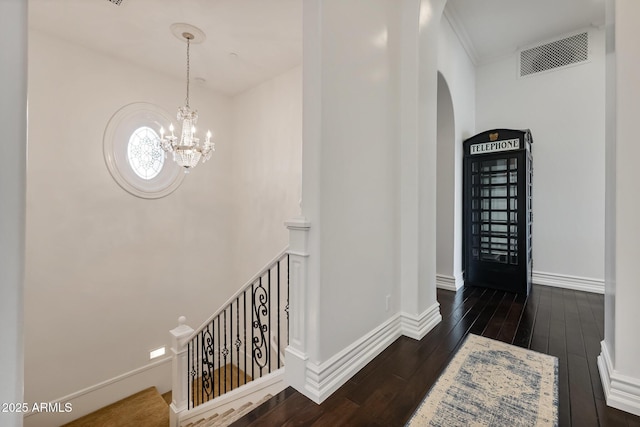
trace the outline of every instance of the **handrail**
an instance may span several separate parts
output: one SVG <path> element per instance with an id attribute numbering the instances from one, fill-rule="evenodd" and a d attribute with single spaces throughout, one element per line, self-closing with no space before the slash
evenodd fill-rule
<path id="1" fill-rule="evenodd" d="M 249 287 L 254 283 L 272 267 L 286 254 L 289 249 L 288 245 L 282 250 L 260 270 L 235 293 L 217 310 L 198 328 L 194 330 L 194 332 L 184 339 L 184 342 L 189 342 L 200 333 L 218 316 Z"/>

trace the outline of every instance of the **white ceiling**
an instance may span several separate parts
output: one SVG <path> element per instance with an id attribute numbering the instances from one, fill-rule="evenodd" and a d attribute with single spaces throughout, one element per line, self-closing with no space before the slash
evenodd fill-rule
<path id="1" fill-rule="evenodd" d="M 105 0 L 29 0 L 29 22 L 31 28 L 74 42 L 124 60 L 180 78 L 186 78 L 186 45 L 170 32 L 172 23 L 189 23 L 203 30 L 206 35 L 206 41 L 191 47 L 191 80 L 204 79 L 204 84 L 217 91 L 232 95 L 254 86 L 302 63 L 302 0 L 123 0 L 119 6 Z M 448 0 L 446 13 L 475 63 L 480 64 L 525 47 L 592 25 L 602 25 L 604 21 L 604 0 Z"/>
<path id="2" fill-rule="evenodd" d="M 475 63 L 481 64 L 541 42 L 547 42 L 566 34 L 592 26 L 600 26 L 604 24 L 605 16 L 605 0 L 449 0 L 446 7 L 446 14 Z"/>
<path id="3" fill-rule="evenodd" d="M 170 25 L 174 23 L 188 23 L 201 29 L 207 35 L 203 43 L 191 45 L 191 79 L 205 79 L 208 87 L 225 94 L 235 94 L 301 64 L 302 54 L 302 0 L 123 0 L 119 6 L 105 0 L 29 0 L 29 24 L 31 28 L 95 49 L 109 55 L 181 78 L 186 79 L 186 44 L 171 33 Z"/>

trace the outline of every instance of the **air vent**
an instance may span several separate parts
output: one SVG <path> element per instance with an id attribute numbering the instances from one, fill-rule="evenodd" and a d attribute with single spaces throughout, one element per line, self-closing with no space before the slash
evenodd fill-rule
<path id="1" fill-rule="evenodd" d="M 588 59 L 588 33 L 584 32 L 576 35 L 532 48 L 521 51 L 520 56 L 520 77 L 587 61 Z"/>
<path id="2" fill-rule="evenodd" d="M 120 5 L 122 2 L 122 0 L 108 0 L 111 2 L 117 5 Z"/>

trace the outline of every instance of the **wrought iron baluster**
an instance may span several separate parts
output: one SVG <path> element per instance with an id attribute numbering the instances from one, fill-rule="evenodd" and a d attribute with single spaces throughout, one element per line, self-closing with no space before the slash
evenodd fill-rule
<path id="1" fill-rule="evenodd" d="M 236 339 L 235 343 L 237 359 L 237 386 L 240 386 L 240 348 L 241 344 L 240 337 L 240 319 L 239 314 L 240 310 L 239 303 L 239 295 L 236 299 Z"/>
<path id="2" fill-rule="evenodd" d="M 272 313 L 273 311 L 271 305 L 271 298 L 269 298 L 271 295 L 271 278 L 272 272 L 270 268 L 267 274 L 267 285 L 268 307 L 267 305 L 268 315 L 267 321 L 268 325 L 267 346 L 268 373 L 271 373 L 272 350 L 271 339 L 271 330 L 272 332 L 271 323 Z"/>
<path id="3" fill-rule="evenodd" d="M 278 260 L 277 265 L 277 309 L 276 307 L 277 313 L 277 350 L 276 354 L 277 358 L 277 368 L 280 369 L 280 350 L 281 346 L 280 339 L 280 285 L 280 260 Z"/>
<path id="4" fill-rule="evenodd" d="M 215 354 L 214 335 L 213 322 L 209 322 L 211 323 L 207 326 L 208 336 L 207 350 L 208 352 L 207 356 L 209 381 L 210 385 L 207 389 L 208 391 L 210 388 L 210 399 L 215 397 L 214 377 L 215 379 Z"/>
<path id="5" fill-rule="evenodd" d="M 247 365 L 247 353 L 248 349 L 247 342 L 247 306 L 246 302 L 247 294 L 246 289 L 243 293 L 243 303 L 244 307 L 243 314 L 243 318 L 244 340 L 244 371 L 245 385 L 247 381 L 247 372 L 248 374 Z"/>
<path id="6" fill-rule="evenodd" d="M 192 353 L 192 341 L 190 341 L 187 346 L 187 377 L 188 381 L 187 396 L 188 409 L 189 409 L 194 407 L 192 400 L 193 395 L 192 391 L 193 387 L 192 361 L 193 354 Z"/>
<path id="7" fill-rule="evenodd" d="M 233 348 L 231 348 L 231 347 L 233 340 L 233 302 L 232 300 L 230 305 L 229 303 L 229 346 L 231 349 L 231 355 L 230 353 L 231 358 L 229 364 L 230 373 L 229 375 L 231 378 L 231 390 L 233 390 Z"/>
<path id="8" fill-rule="evenodd" d="M 224 388 L 224 392 L 228 391 L 227 390 L 227 357 L 229 351 L 227 345 L 227 311 L 226 308 L 223 312 L 223 316 L 224 326 L 223 330 L 224 340 L 224 346 L 222 352 L 224 359 L 223 367 L 224 375 L 224 383 L 223 381 Z"/>
<path id="9" fill-rule="evenodd" d="M 287 301 L 285 309 L 287 320 L 287 345 L 290 341 L 290 333 L 289 328 L 290 330 L 289 315 L 289 308 L 290 286 L 290 257 L 288 253 L 286 254 L 287 264 Z"/>
<path id="10" fill-rule="evenodd" d="M 269 315 L 268 305 L 269 301 L 268 295 L 262 283 L 262 277 L 260 277 L 258 286 L 254 289 L 252 301 L 253 310 L 252 311 L 255 316 L 252 329 L 252 332 L 257 332 L 260 336 L 256 336 L 254 333 L 252 351 L 254 365 L 258 365 L 260 378 L 262 376 L 263 370 L 269 362 L 268 343 L 266 336 L 269 335 L 268 327 L 267 323 L 263 323 L 263 319 Z"/>
<path id="11" fill-rule="evenodd" d="M 206 392 L 206 387 L 208 379 L 208 375 L 207 371 L 205 358 L 206 356 L 206 349 L 204 348 L 205 344 L 204 330 L 198 335 L 200 344 L 199 347 L 200 354 L 198 360 L 200 364 L 199 369 L 200 380 L 199 381 L 199 387 L 200 395 L 199 404 L 203 403 Z"/>
<path id="12" fill-rule="evenodd" d="M 218 323 L 217 321 L 218 326 L 217 331 L 217 336 L 218 350 L 217 354 L 218 358 L 218 396 L 222 395 L 221 390 L 221 379 L 220 370 L 221 366 L 220 349 L 221 342 L 220 341 L 220 315 L 218 315 L 217 318 Z"/>
<path id="13" fill-rule="evenodd" d="M 202 349 L 202 341 L 200 335 L 198 335 L 197 342 L 198 340 L 197 357 L 196 362 L 198 366 L 198 371 L 202 373 L 202 357 L 201 353 Z M 201 405 L 203 396 L 202 389 L 202 379 L 200 379 L 200 387 L 198 387 L 199 391 L 200 397 L 199 401 L 196 402 Z"/>
<path id="14" fill-rule="evenodd" d="M 254 317 L 255 311 L 253 308 L 255 304 L 254 297 L 254 284 L 252 284 L 251 289 L 252 289 L 251 293 L 252 297 L 251 306 L 252 325 L 251 330 L 252 353 L 251 364 L 252 373 L 251 377 L 255 380 L 255 364 L 253 348 L 255 342 L 254 329 L 255 319 Z"/>
<path id="15" fill-rule="evenodd" d="M 213 396 L 213 364 L 214 358 L 213 337 L 210 324 L 201 332 L 202 348 L 202 361 L 201 380 L 202 398 L 200 403 L 210 400 Z"/>

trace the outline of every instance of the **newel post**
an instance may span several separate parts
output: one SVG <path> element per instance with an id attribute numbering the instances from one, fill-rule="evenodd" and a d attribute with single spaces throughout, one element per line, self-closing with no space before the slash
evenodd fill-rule
<path id="1" fill-rule="evenodd" d="M 289 344 L 285 351 L 285 376 L 287 384 L 300 391 L 304 390 L 306 377 L 307 349 L 306 331 L 308 322 L 306 305 L 308 297 L 307 293 L 308 247 L 308 237 L 311 224 L 305 217 L 298 217 L 284 223 L 290 232 L 289 252 Z"/>
<path id="2" fill-rule="evenodd" d="M 170 406 L 170 427 L 179 427 L 179 414 L 187 410 L 188 386 L 188 376 L 187 345 L 186 338 L 190 336 L 194 330 L 185 324 L 186 319 L 183 315 L 178 318 L 179 326 L 170 331 L 172 338 L 172 402 Z"/>

